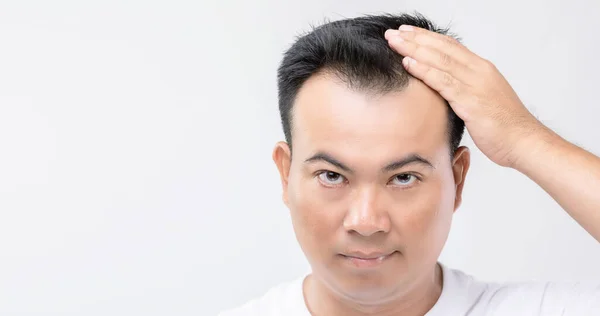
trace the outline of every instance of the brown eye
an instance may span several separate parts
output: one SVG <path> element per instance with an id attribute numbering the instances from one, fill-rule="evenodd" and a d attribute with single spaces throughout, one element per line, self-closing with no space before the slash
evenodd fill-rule
<path id="1" fill-rule="evenodd" d="M 337 185 L 343 183 L 345 179 L 341 174 L 335 172 L 329 171 L 322 171 L 318 176 L 319 178 L 324 184 L 329 185 Z"/>
<path id="2" fill-rule="evenodd" d="M 393 184 L 400 186 L 406 186 L 411 185 L 416 179 L 417 181 L 417 177 L 411 174 L 400 174 L 393 177 Z"/>

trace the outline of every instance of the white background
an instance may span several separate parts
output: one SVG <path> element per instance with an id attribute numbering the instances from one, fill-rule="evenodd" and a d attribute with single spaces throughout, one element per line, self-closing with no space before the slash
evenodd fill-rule
<path id="1" fill-rule="evenodd" d="M 412 1 L 272 0 L 250 1 L 5 1 L 0 2 L 0 315 L 211 315 L 255 297 L 275 284 L 295 278 L 309 268 L 295 240 L 271 155 L 274 143 L 283 138 L 277 110 L 276 69 L 284 51 L 300 33 L 324 21 L 368 13 L 420 11 L 443 26 L 449 23 L 471 49 L 496 63 L 530 109 L 557 133 L 595 153 L 600 153 L 598 95 L 600 64 L 600 5 L 598 1 Z M 442 261 L 484 280 L 600 280 L 600 245 L 575 224 L 540 188 L 515 171 L 497 167 L 474 149 L 473 165 L 465 189 L 464 203 L 457 214 Z"/>

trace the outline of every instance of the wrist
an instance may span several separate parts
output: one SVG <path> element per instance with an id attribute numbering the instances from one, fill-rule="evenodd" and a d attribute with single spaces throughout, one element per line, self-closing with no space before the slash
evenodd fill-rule
<path id="1" fill-rule="evenodd" d="M 530 128 L 528 133 L 524 133 L 516 144 L 514 152 L 514 158 L 510 167 L 527 175 L 532 168 L 540 164 L 540 163 L 543 158 L 552 156 L 552 150 L 558 147 L 563 140 L 560 136 L 545 126 L 540 122 L 539 122 L 532 128 Z"/>

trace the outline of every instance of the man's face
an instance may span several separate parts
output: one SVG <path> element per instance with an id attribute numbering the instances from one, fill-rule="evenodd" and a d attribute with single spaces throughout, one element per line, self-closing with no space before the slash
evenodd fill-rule
<path id="1" fill-rule="evenodd" d="M 376 96 L 350 90 L 332 76 L 316 75 L 307 80 L 296 97 L 293 113 L 293 160 L 286 144 L 281 142 L 276 146 L 273 157 L 280 171 L 284 190 L 284 201 L 290 210 L 296 237 L 312 268 L 314 276 L 334 291 L 354 299 L 377 300 L 406 291 L 431 275 L 449 232 L 453 213 L 460 202 L 463 180 L 469 165 L 469 152 L 462 147 L 453 158 L 449 155 L 447 106 L 440 96 L 420 81 L 411 80 L 409 86 L 401 91 Z"/>

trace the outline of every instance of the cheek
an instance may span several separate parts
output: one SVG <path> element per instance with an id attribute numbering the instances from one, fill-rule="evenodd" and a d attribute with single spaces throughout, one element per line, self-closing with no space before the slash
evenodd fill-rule
<path id="1" fill-rule="evenodd" d="M 453 211 L 454 202 L 453 195 L 453 186 L 441 180 L 431 181 L 419 189 L 418 193 L 414 194 L 406 205 L 406 209 L 397 213 L 399 214 L 394 221 L 403 240 L 407 241 L 409 245 L 418 246 L 422 249 L 429 248 L 445 241 L 450 227 Z"/>
<path id="2" fill-rule="evenodd" d="M 319 186 L 316 179 L 290 174 L 290 181 L 288 187 L 288 198 L 292 221 L 298 242 L 308 256 L 312 253 L 316 252 L 320 249 L 327 249 L 332 244 L 335 233 L 340 226 L 339 211 L 339 200 L 327 198 L 324 193 L 325 189 Z"/>

